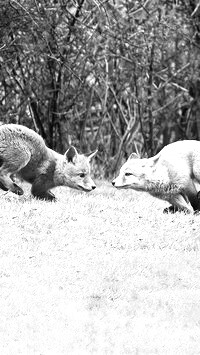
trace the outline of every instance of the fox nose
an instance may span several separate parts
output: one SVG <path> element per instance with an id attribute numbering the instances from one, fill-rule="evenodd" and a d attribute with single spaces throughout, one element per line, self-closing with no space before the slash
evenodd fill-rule
<path id="1" fill-rule="evenodd" d="M 94 184 L 92 187 L 92 189 L 93 191 L 96 187 Z"/>
<path id="2" fill-rule="evenodd" d="M 115 181 L 112 181 L 112 185 L 115 186 Z"/>

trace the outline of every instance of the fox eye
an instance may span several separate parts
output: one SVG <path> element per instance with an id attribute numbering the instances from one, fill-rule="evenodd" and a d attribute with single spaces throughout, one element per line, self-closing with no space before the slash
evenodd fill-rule
<path id="1" fill-rule="evenodd" d="M 130 176 L 134 174 L 126 172 L 125 175 L 126 176 Z"/>
<path id="2" fill-rule="evenodd" d="M 78 175 L 82 178 L 86 177 L 85 176 L 85 173 L 81 173 Z"/>

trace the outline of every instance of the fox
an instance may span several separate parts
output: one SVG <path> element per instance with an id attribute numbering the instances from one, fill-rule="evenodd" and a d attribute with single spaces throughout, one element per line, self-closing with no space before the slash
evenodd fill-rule
<path id="1" fill-rule="evenodd" d="M 146 191 L 151 195 L 162 200 L 169 202 L 172 205 L 164 209 L 164 213 L 171 213 L 179 211 L 183 211 L 187 213 L 192 213 L 200 211 L 200 142 L 195 140 L 183 140 L 171 143 L 165 146 L 159 153 L 152 157 L 148 158 L 140 158 L 138 154 L 134 153 L 131 154 L 128 159 L 122 166 L 118 176 L 112 181 L 112 185 L 118 189 L 122 188 L 125 189 L 129 188 L 140 191 Z"/>
<path id="2" fill-rule="evenodd" d="M 66 152 L 62 155 L 47 147 L 42 137 L 33 130 L 19 124 L 4 124 L 0 126 L 0 188 L 5 191 L 10 191 L 18 195 L 23 195 L 24 192 L 22 188 L 16 184 L 14 176 L 18 176 L 23 180 L 31 184 L 31 192 L 34 197 L 39 199 L 51 201 L 56 201 L 56 197 L 51 190 L 58 186 L 65 186 L 87 192 L 94 190 L 96 186 L 90 175 L 90 160 L 97 154 L 97 150 L 88 155 L 79 154 L 74 146 L 70 146 Z"/>

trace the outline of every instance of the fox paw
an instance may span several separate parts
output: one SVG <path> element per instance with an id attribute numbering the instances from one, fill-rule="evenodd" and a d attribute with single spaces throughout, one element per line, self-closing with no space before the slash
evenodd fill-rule
<path id="1" fill-rule="evenodd" d="M 54 194 L 52 192 L 48 192 L 48 194 L 46 194 L 45 199 L 47 201 L 49 201 L 56 202 L 56 198 Z"/>
<path id="2" fill-rule="evenodd" d="M 8 188 L 6 187 L 5 186 L 1 181 L 0 184 L 0 189 L 2 189 L 4 191 L 8 191 Z"/>
<path id="3" fill-rule="evenodd" d="M 34 197 L 41 200 L 51 201 L 56 202 L 56 198 L 54 194 L 50 191 L 47 192 L 34 194 L 33 195 Z"/>
<path id="4" fill-rule="evenodd" d="M 20 188 L 17 184 L 13 183 L 13 185 L 11 189 L 12 192 L 18 195 L 23 195 L 24 193 L 25 192 L 21 189 L 23 188 Z"/>
<path id="5" fill-rule="evenodd" d="M 172 205 L 168 207 L 163 210 L 163 213 L 166 214 L 171 213 L 175 213 L 181 210 L 177 208 L 179 207 L 177 207 Z"/>

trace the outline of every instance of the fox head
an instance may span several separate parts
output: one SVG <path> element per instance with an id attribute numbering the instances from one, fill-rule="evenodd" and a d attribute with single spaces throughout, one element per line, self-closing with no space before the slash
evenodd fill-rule
<path id="1" fill-rule="evenodd" d="M 147 164 L 148 159 L 140 159 L 138 155 L 136 153 L 132 153 L 128 159 L 126 163 L 124 163 L 120 170 L 120 172 L 118 176 L 112 181 L 112 185 L 117 188 L 131 188 L 137 190 L 144 190 L 145 186 L 147 169 L 148 169 L 148 162 Z"/>
<path id="2" fill-rule="evenodd" d="M 90 160 L 96 155 L 97 151 L 97 150 L 87 156 L 86 155 L 78 154 L 78 153 L 75 147 L 71 146 L 66 152 L 63 157 L 64 158 L 62 171 L 63 170 L 63 174 L 62 174 L 64 178 L 63 185 L 80 190 L 87 192 L 91 191 L 96 188 L 96 186 L 93 180 L 91 179 L 90 174 Z"/>

